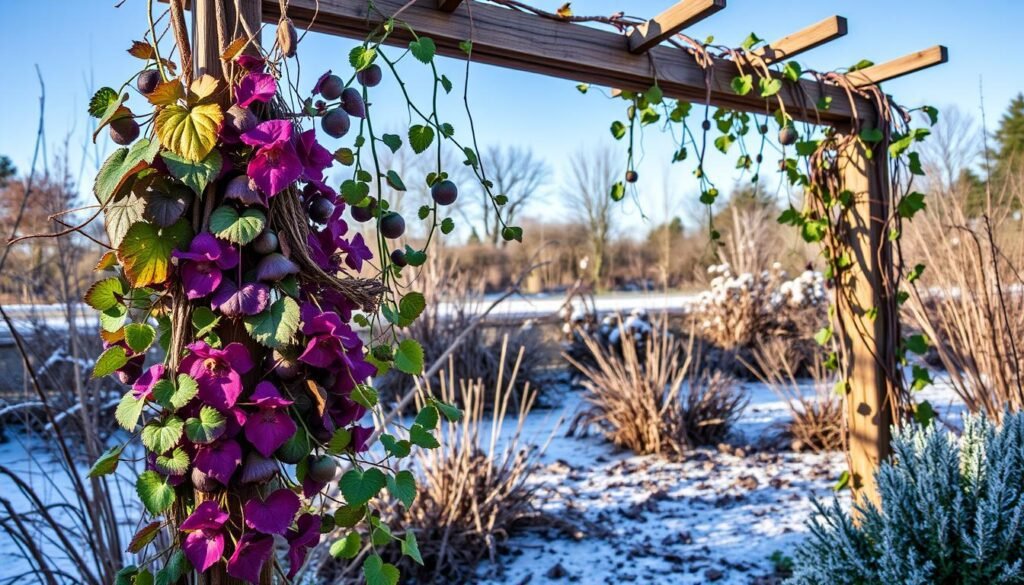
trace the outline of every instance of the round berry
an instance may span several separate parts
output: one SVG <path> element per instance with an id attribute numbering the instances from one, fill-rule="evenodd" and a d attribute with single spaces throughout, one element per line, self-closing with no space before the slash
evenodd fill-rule
<path id="1" fill-rule="evenodd" d="M 119 145 L 125 146 L 129 145 L 139 137 L 140 132 L 140 128 L 137 122 L 131 117 L 125 117 L 112 121 L 109 126 L 109 133 L 112 141 Z"/>
<path id="2" fill-rule="evenodd" d="M 374 199 L 369 205 L 360 207 L 355 205 L 351 209 L 351 215 L 354 220 L 358 222 L 363 223 L 372 219 L 376 216 L 377 210 L 377 203 Z"/>
<path id="3" fill-rule="evenodd" d="M 702 123 L 702 127 L 703 131 L 709 131 L 711 128 L 711 122 L 708 120 L 704 120 Z"/>
<path id="4" fill-rule="evenodd" d="M 400 267 L 405 267 L 408 263 L 406 255 L 404 251 L 400 249 L 397 249 L 391 252 L 390 257 L 393 264 Z"/>
<path id="5" fill-rule="evenodd" d="M 154 91 L 161 80 L 161 77 L 158 71 L 154 69 L 148 69 L 141 72 L 137 78 L 137 87 L 140 93 L 148 95 Z"/>
<path id="6" fill-rule="evenodd" d="M 335 208 L 334 204 L 328 199 L 324 197 L 317 197 L 312 200 L 309 209 L 309 215 L 312 220 L 319 224 L 326 224 L 333 213 Z"/>
<path id="7" fill-rule="evenodd" d="M 638 175 L 637 171 L 631 169 L 626 171 L 625 178 L 626 182 L 631 183 L 636 183 L 638 180 Z"/>
<path id="8" fill-rule="evenodd" d="M 355 88 L 349 87 L 342 92 L 341 99 L 341 106 L 349 115 L 359 118 L 365 118 L 366 114 L 365 105 L 361 93 Z"/>
<path id="9" fill-rule="evenodd" d="M 260 255 L 267 255 L 276 252 L 279 244 L 278 238 L 274 231 L 268 229 L 264 231 L 252 242 L 253 250 Z"/>
<path id="10" fill-rule="evenodd" d="M 780 129 L 778 138 L 781 145 L 788 146 L 795 144 L 799 138 L 797 131 L 792 126 L 788 125 Z"/>
<path id="11" fill-rule="evenodd" d="M 308 467 L 308 477 L 314 481 L 320 483 L 327 483 L 333 480 L 337 471 L 337 465 L 333 458 L 325 455 L 325 456 L 316 457 L 311 460 Z"/>
<path id="12" fill-rule="evenodd" d="M 396 239 L 402 236 L 405 230 L 405 220 L 401 215 L 395 212 L 387 212 L 382 217 L 379 224 L 380 232 L 385 238 L 392 239 Z"/>
<path id="13" fill-rule="evenodd" d="M 322 120 L 322 128 L 328 135 L 334 138 L 341 138 L 349 131 L 351 123 L 349 115 L 343 110 L 339 108 L 335 108 L 327 113 Z"/>
<path id="14" fill-rule="evenodd" d="M 382 70 L 378 65 L 373 64 L 356 74 L 357 81 L 365 87 L 373 87 L 379 84 L 382 79 Z"/>
<path id="15" fill-rule="evenodd" d="M 320 84 L 320 94 L 325 100 L 332 101 L 338 99 L 342 94 L 345 85 L 339 76 L 333 74 L 326 77 Z"/>
<path id="16" fill-rule="evenodd" d="M 434 184 L 431 190 L 431 195 L 436 204 L 448 206 L 455 202 L 458 196 L 458 189 L 454 182 L 447 179 Z"/>

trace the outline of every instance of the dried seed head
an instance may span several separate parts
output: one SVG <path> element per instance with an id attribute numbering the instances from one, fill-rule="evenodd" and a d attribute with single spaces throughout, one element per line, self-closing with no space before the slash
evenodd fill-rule
<path id="1" fill-rule="evenodd" d="M 277 30 L 277 42 L 283 55 L 288 58 L 294 57 L 296 53 L 298 39 L 296 30 L 292 22 L 289 18 L 282 18 L 279 22 Z"/>

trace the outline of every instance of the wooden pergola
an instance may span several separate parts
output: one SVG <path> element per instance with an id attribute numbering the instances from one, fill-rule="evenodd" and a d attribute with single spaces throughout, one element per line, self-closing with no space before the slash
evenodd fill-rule
<path id="1" fill-rule="evenodd" d="M 464 58 L 459 42 L 472 39 L 474 60 L 492 65 L 626 90 L 647 90 L 656 79 L 666 98 L 761 113 L 778 105 L 752 93 L 737 96 L 730 84 L 737 66 L 719 58 L 708 73 L 691 52 L 663 43 L 687 27 L 725 8 L 726 0 L 683 0 L 624 34 L 552 19 L 475 0 L 375 0 L 371 11 L 366 0 L 287 0 L 285 10 L 296 26 L 331 35 L 365 39 L 388 17 L 397 13 L 421 36 L 433 38 L 439 54 Z M 888 144 L 874 144 L 874 156 L 866 156 L 863 143 L 855 140 L 856 145 L 840 155 L 843 187 L 856 195 L 851 224 L 846 226 L 854 256 L 843 282 L 851 294 L 840 296 L 838 312 L 846 333 L 841 340 L 849 355 L 847 407 L 852 486 L 860 493 L 874 498 L 873 471 L 888 454 L 892 419 L 887 403 L 891 381 L 886 372 L 896 371 L 897 335 L 887 324 L 897 316 L 897 300 L 884 289 L 882 273 L 893 260 L 884 228 L 889 214 Z M 855 120 L 870 125 L 878 116 L 872 101 L 835 85 L 800 80 L 799 87 L 786 81 L 778 97 L 793 120 L 833 126 L 842 132 L 852 131 Z M 196 71 L 221 76 L 215 13 L 221 3 L 228 21 L 241 24 L 229 39 L 259 29 L 259 22 L 277 23 L 281 16 L 281 0 L 192 0 Z M 785 61 L 847 34 L 846 18 L 833 16 L 758 48 L 757 55 L 768 64 Z M 947 61 L 947 48 L 937 46 L 847 74 L 854 87 L 878 84 Z M 410 41 L 409 33 L 398 26 L 386 42 L 396 44 Z M 824 111 L 813 108 L 823 98 L 831 98 L 831 106 Z"/>

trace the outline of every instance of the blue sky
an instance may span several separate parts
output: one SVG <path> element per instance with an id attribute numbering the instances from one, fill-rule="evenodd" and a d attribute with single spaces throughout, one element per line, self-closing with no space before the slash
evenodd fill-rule
<path id="1" fill-rule="evenodd" d="M 977 0 L 969 3 L 927 0 L 730 0 L 728 8 L 687 31 L 698 39 L 713 34 L 720 43 L 737 45 L 752 31 L 769 41 L 836 13 L 849 19 L 849 35 L 798 58 L 804 65 L 819 69 L 845 67 L 863 58 L 879 62 L 940 43 L 949 47 L 950 63 L 886 84 L 885 89 L 905 105 L 953 105 L 978 116 L 981 82 L 990 129 L 1013 96 L 1024 89 L 1024 60 L 1013 57 L 1024 12 L 1024 3 L 1011 0 Z M 73 169 L 82 168 L 83 193 L 87 193 L 98 162 L 112 146 L 104 143 L 85 152 L 86 107 L 90 88 L 119 84 L 133 73 L 139 63 L 124 52 L 132 39 L 140 38 L 146 27 L 145 0 L 126 0 L 121 8 L 113 8 L 114 0 L 0 0 L 0 47 L 7 58 L 0 74 L 0 153 L 10 156 L 21 171 L 29 167 L 39 110 L 35 65 L 39 66 L 47 86 L 46 131 L 51 157 L 68 136 Z M 563 178 L 567 155 L 595 144 L 613 143 L 607 126 L 622 113 L 622 102 L 603 99 L 597 94 L 579 95 L 572 82 L 474 64 L 470 86 L 470 100 L 482 144 L 531 145 L 554 169 L 552 197 Z M 689 167 L 666 170 L 671 142 L 653 130 L 646 133 L 638 200 L 648 215 L 657 216 L 668 184 L 675 213 L 685 214 L 693 207 L 678 202 L 696 198 L 696 184 Z M 309 87 L 324 68 L 346 69 L 347 54 L 354 41 L 311 34 L 300 48 L 303 75 L 299 87 Z M 629 14 L 651 16 L 671 4 L 672 0 L 581 0 L 572 3 L 576 14 L 607 14 L 627 6 Z M 410 121 L 391 84 L 374 100 L 386 128 L 400 129 Z M 460 88 L 441 107 L 460 133 L 466 133 Z M 411 88 L 426 83 L 426 68 L 410 62 L 403 67 Z M 716 163 L 713 172 L 721 186 L 730 184 L 733 156 Z M 636 206 L 625 206 L 622 219 L 626 230 L 644 229 Z M 560 205 L 549 197 L 535 204 L 529 213 L 537 217 L 560 212 Z M 440 67 L 461 87 L 463 65 L 444 59 Z M 536 5 L 554 10 L 559 0 L 535 0 Z"/>

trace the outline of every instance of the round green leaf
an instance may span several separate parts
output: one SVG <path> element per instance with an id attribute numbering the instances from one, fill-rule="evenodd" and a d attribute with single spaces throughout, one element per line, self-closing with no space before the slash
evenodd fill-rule
<path id="1" fill-rule="evenodd" d="M 154 341 L 156 336 L 156 331 L 151 325 L 144 323 L 132 323 L 125 326 L 125 340 L 128 346 L 136 353 L 143 353 L 148 350 Z"/>
<path id="2" fill-rule="evenodd" d="M 92 378 L 100 378 L 112 374 L 127 364 L 128 359 L 124 347 L 120 346 L 111 346 L 98 357 L 94 366 L 92 374 Z"/>
<path id="3" fill-rule="evenodd" d="M 137 494 L 150 514 L 159 515 L 169 509 L 176 499 L 174 490 L 163 477 L 154 471 L 145 471 L 139 475 L 136 485 Z"/>
<path id="4" fill-rule="evenodd" d="M 210 229 L 216 236 L 231 242 L 243 245 L 250 243 L 262 232 L 266 224 L 266 216 L 259 210 L 250 208 L 245 210 L 241 215 L 233 207 L 225 205 L 214 210 L 210 217 Z"/>
<path id="5" fill-rule="evenodd" d="M 247 331 L 254 340 L 262 345 L 273 348 L 277 348 L 290 342 L 298 329 L 300 319 L 298 303 L 293 299 L 285 296 L 280 298 L 260 314 L 245 317 L 244 324 Z"/>

